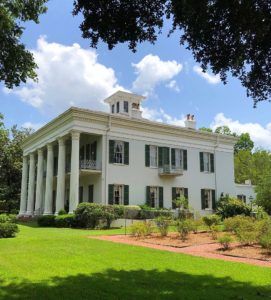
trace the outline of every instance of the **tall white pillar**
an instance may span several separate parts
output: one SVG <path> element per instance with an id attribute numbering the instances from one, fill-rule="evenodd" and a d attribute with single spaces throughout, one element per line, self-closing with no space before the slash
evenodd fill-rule
<path id="1" fill-rule="evenodd" d="M 28 189 L 27 206 L 27 215 L 32 216 L 34 212 L 34 208 L 35 190 L 35 155 L 36 154 L 32 153 L 30 155 L 29 175 Z"/>
<path id="2" fill-rule="evenodd" d="M 58 151 L 58 164 L 57 183 L 56 202 L 56 215 L 62 209 L 64 209 L 65 187 L 65 166 L 66 154 L 65 139 L 61 137 L 58 141 L 59 146 Z"/>
<path id="3" fill-rule="evenodd" d="M 70 188 L 69 209 L 69 213 L 74 213 L 72 212 L 76 209 L 79 202 L 79 157 L 80 137 L 80 133 L 74 130 L 71 134 L 72 141 L 71 158 L 71 163 L 70 184 Z"/>
<path id="4" fill-rule="evenodd" d="M 53 198 L 53 165 L 54 161 L 53 152 L 53 148 L 52 144 L 48 144 L 47 147 L 47 157 L 46 176 L 46 181 L 45 194 L 45 198 L 44 215 L 50 215 L 52 214 Z"/>
<path id="5" fill-rule="evenodd" d="M 21 187 L 21 193 L 20 206 L 20 210 L 19 215 L 24 215 L 26 214 L 27 202 L 27 188 L 28 170 L 28 158 L 25 156 L 23 156 L 22 176 Z"/>
<path id="6" fill-rule="evenodd" d="M 36 191 L 36 195 L 35 210 L 34 214 L 36 215 L 40 215 L 41 214 L 41 210 L 43 194 L 43 163 L 44 159 L 43 155 L 43 151 L 42 149 L 38 149 L 38 153 L 37 172 L 37 176 Z"/>

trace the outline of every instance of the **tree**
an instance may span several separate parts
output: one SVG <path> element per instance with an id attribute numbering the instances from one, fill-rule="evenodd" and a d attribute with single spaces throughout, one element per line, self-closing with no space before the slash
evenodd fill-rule
<path id="1" fill-rule="evenodd" d="M 267 213 L 271 214 L 271 175 L 269 174 L 270 175 L 261 176 L 261 179 L 260 179 L 258 184 L 255 189 L 256 193 L 257 193 L 256 200 L 256 204 L 263 207 Z"/>
<path id="2" fill-rule="evenodd" d="M 246 150 L 241 150 L 243 151 L 240 151 L 234 155 L 234 160 L 235 178 L 235 182 L 238 183 L 243 183 L 246 181 L 244 180 L 251 179 L 252 181 L 251 175 L 252 177 L 252 172 L 251 172 L 253 167 L 252 154 L 251 152 Z"/>
<path id="3" fill-rule="evenodd" d="M 208 132 L 212 133 L 213 132 L 211 128 L 203 127 L 199 128 L 200 131 Z"/>
<path id="4" fill-rule="evenodd" d="M 38 19 L 39 15 L 46 12 L 46 8 L 44 5 L 48 0 L 6 0 L 4 1 L 0 1 L 0 46 L 0 81 L 3 81 L 7 88 L 12 88 L 19 85 L 22 82 L 26 82 L 27 78 L 36 79 L 36 75 L 35 71 L 36 65 L 32 53 L 26 50 L 24 43 L 19 42 L 25 28 L 21 24 L 22 22 L 31 21 L 38 23 Z"/>
<path id="5" fill-rule="evenodd" d="M 19 200 L 21 180 L 22 156 L 23 155 L 21 145 L 24 140 L 33 130 L 27 129 L 18 129 L 16 125 L 11 128 L 12 129 L 7 129 L 4 124 L 4 117 L 0 114 L 0 178 L 0 210 L 5 210 L 9 212 L 14 209 L 19 209 Z"/>
<path id="6" fill-rule="evenodd" d="M 223 83 L 227 83 L 227 74 L 231 73 L 234 77 L 238 78 L 247 90 L 247 95 L 253 98 L 255 107 L 259 101 L 268 100 L 271 94 L 271 41 L 270 37 L 271 17 L 271 9 L 270 0 L 240 1 L 230 0 L 226 1 L 212 0 L 199 1 L 195 0 L 115 0 L 101 1 L 75 0 L 73 14 L 83 13 L 83 21 L 80 26 L 83 38 L 89 39 L 91 47 L 96 47 L 100 39 L 111 49 L 119 43 L 128 42 L 129 47 L 132 51 L 136 51 L 137 44 L 147 41 L 154 44 L 161 32 L 166 18 L 172 21 L 172 28 L 168 35 L 179 29 L 180 37 L 180 44 L 191 50 L 196 61 L 201 64 L 204 72 L 210 67 L 214 74 L 219 74 Z"/>
<path id="7" fill-rule="evenodd" d="M 254 143 L 251 139 L 249 133 L 242 133 L 239 137 L 239 139 L 237 143 L 235 144 L 234 149 L 235 154 L 241 150 L 246 150 L 251 152 L 254 147 Z"/>
<path id="8" fill-rule="evenodd" d="M 236 136 L 236 133 L 232 133 L 229 127 L 227 126 L 220 126 L 215 129 L 215 133 L 219 134 L 230 135 Z"/>

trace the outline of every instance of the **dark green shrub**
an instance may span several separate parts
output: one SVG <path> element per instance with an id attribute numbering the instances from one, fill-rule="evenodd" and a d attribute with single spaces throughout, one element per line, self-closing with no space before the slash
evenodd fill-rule
<path id="1" fill-rule="evenodd" d="M 146 206 L 141 206 L 141 210 L 139 211 L 138 218 L 141 219 L 154 219 L 159 217 L 172 218 L 173 214 L 171 211 L 172 210 L 162 209 L 158 209 L 149 207 L 145 205 Z"/>
<path id="2" fill-rule="evenodd" d="M 66 210 L 62 209 L 60 211 L 59 209 L 58 215 L 66 215 L 67 214 Z"/>
<path id="3" fill-rule="evenodd" d="M 251 208 L 242 201 L 238 199 L 227 197 L 221 197 L 217 204 L 217 214 L 221 216 L 222 220 L 223 219 L 231 217 L 238 215 L 250 216 L 251 212 Z"/>
<path id="4" fill-rule="evenodd" d="M 62 214 L 64 215 L 59 215 L 55 217 L 54 227 L 65 228 L 69 228 L 76 227 L 75 220 L 75 215 L 73 214 Z"/>
<path id="5" fill-rule="evenodd" d="M 113 220 L 115 220 L 123 216 L 123 211 L 121 207 L 117 205 L 103 205 L 101 209 L 102 209 L 102 214 L 101 219 L 106 222 L 106 228 L 109 229 Z"/>
<path id="6" fill-rule="evenodd" d="M 257 224 L 251 220 L 248 220 L 244 219 L 236 230 L 236 235 L 239 241 L 242 245 L 250 245 L 257 242 L 258 240 L 259 231 L 257 229 Z"/>
<path id="7" fill-rule="evenodd" d="M 271 233 L 267 233 L 260 237 L 260 241 L 259 241 L 261 246 L 265 249 L 267 249 L 270 254 L 271 252 Z"/>
<path id="8" fill-rule="evenodd" d="M 83 228 L 94 228 L 98 226 L 100 220 L 103 219 L 103 205 L 94 203 L 80 203 L 75 211 L 75 221 L 78 227 Z"/>
<path id="9" fill-rule="evenodd" d="M 221 220 L 219 216 L 214 214 L 210 215 L 207 215 L 202 218 L 202 219 L 206 226 L 208 226 L 211 231 L 211 227 L 214 225 L 218 225 L 219 224 Z"/>
<path id="10" fill-rule="evenodd" d="M 55 225 L 55 216 L 53 215 L 45 215 L 43 216 L 39 216 L 37 220 L 38 225 L 41 227 L 54 227 Z"/>
<path id="11" fill-rule="evenodd" d="M 167 236 L 170 224 L 171 224 L 172 220 L 172 219 L 166 216 L 160 216 L 155 219 L 155 221 L 156 225 L 162 237 L 163 236 Z"/>
<path id="12" fill-rule="evenodd" d="M 124 212 L 123 217 L 127 219 L 140 219 L 140 214 L 141 208 L 138 206 L 125 206 L 124 208 Z"/>
<path id="13" fill-rule="evenodd" d="M 13 221 L 13 218 L 6 214 L 0 214 L 0 223 L 7 223 L 5 222 L 15 223 L 15 221 Z"/>
<path id="14" fill-rule="evenodd" d="M 18 225 L 14 223 L 8 222 L 4 222 L 0 223 L 0 238 L 8 238 L 15 237 L 16 235 L 19 231 Z"/>
<path id="15" fill-rule="evenodd" d="M 232 243 L 232 238 L 229 234 L 225 234 L 219 238 L 218 237 L 218 241 L 221 245 L 223 249 L 224 250 L 228 250 L 230 246 L 231 241 Z"/>
<path id="16" fill-rule="evenodd" d="M 189 233 L 189 232 L 193 231 L 194 227 L 193 220 L 189 219 L 183 219 L 176 222 L 176 228 L 180 235 L 181 240 L 184 241 L 186 240 Z"/>
<path id="17" fill-rule="evenodd" d="M 241 215 L 238 215 L 236 216 L 224 219 L 223 223 L 224 225 L 225 230 L 228 231 L 235 233 L 236 233 L 238 229 L 244 221 L 245 222 L 254 222 L 254 219 L 250 217 Z"/>

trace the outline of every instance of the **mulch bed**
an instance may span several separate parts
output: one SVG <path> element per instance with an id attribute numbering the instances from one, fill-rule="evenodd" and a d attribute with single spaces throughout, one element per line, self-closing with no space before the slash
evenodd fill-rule
<path id="1" fill-rule="evenodd" d="M 258 245 L 246 246 L 242 246 L 236 242 L 231 244 L 231 248 L 226 251 L 221 250 L 221 245 L 212 239 L 209 233 L 203 232 L 195 234 L 190 234 L 187 240 L 183 242 L 176 233 L 171 233 L 166 237 L 162 237 L 157 234 L 153 234 L 148 237 L 134 237 L 130 235 L 90 236 L 88 237 L 91 238 L 138 246 L 144 246 L 144 247 L 174 252 L 209 258 L 220 259 L 228 261 L 234 261 L 261 266 L 271 267 L 271 255 L 269 254 Z"/>

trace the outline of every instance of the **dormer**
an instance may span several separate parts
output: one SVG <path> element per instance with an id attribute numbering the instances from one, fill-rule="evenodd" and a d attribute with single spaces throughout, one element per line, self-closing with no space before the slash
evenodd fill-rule
<path id="1" fill-rule="evenodd" d="M 104 102 L 110 105 L 110 113 L 115 115 L 119 115 L 126 116 L 132 118 L 142 118 L 142 111 L 140 110 L 141 102 L 145 97 L 138 95 L 126 92 L 121 91 L 117 91 L 117 92 L 105 99 Z"/>

